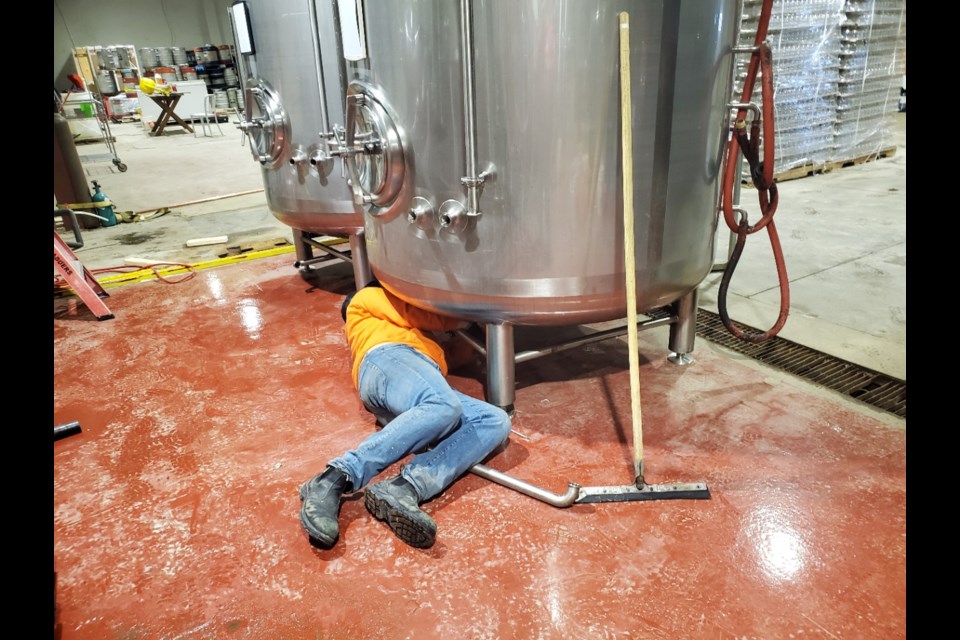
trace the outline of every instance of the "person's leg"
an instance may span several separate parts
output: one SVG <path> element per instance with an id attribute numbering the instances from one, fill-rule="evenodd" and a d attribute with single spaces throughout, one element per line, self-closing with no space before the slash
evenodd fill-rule
<path id="1" fill-rule="evenodd" d="M 335 544 L 339 531 L 338 518 L 342 494 L 359 490 L 386 467 L 412 452 L 421 450 L 447 434 L 459 423 L 460 401 L 434 363 L 411 348 L 401 345 L 388 345 L 369 353 L 362 363 L 359 379 L 361 400 L 373 412 L 390 420 L 384 428 L 368 437 L 356 448 L 330 461 L 326 469 L 301 487 L 301 523 L 313 540 L 328 548 Z M 389 524 L 394 530 L 403 529 L 410 523 L 412 533 L 400 537 L 416 542 L 434 534 L 436 524 L 418 508 L 419 502 L 412 488 L 404 482 L 396 487 L 389 511 Z M 403 499 L 402 504 L 396 501 L 397 495 Z"/>
<path id="2" fill-rule="evenodd" d="M 338 519 L 342 495 L 351 491 L 350 482 L 346 475 L 338 469 L 328 466 L 325 470 L 300 487 L 299 494 L 301 502 L 300 521 L 312 540 L 326 548 L 332 547 L 338 538 L 339 530 Z"/>
<path id="3" fill-rule="evenodd" d="M 471 466 L 482 460 L 507 439 L 510 428 L 510 420 L 506 413 L 497 407 L 455 391 L 463 409 L 461 419 L 451 433 L 434 444 L 430 450 L 417 454 L 398 476 L 370 485 L 365 492 L 365 507 L 377 518 L 385 521 L 399 538 L 414 547 L 426 548 L 434 544 L 437 527 L 433 519 L 418 507 L 422 502 L 440 493 Z"/>
<path id="4" fill-rule="evenodd" d="M 370 435 L 356 448 L 330 461 L 329 465 L 341 470 L 349 477 L 354 491 L 361 489 L 385 468 L 409 454 L 423 449 L 446 436 L 458 425 L 462 409 L 460 397 L 449 385 L 436 364 L 415 350 L 404 345 L 388 345 L 368 353 L 362 364 L 359 377 L 360 396 L 365 405 L 377 415 L 394 416 L 382 429 Z"/>
<path id="5" fill-rule="evenodd" d="M 480 462 L 499 446 L 505 442 L 509 435 L 511 422 L 506 412 L 496 406 L 454 390 L 462 406 L 461 422 L 453 432 L 427 451 L 418 454 L 403 469 L 402 476 L 415 487 L 422 502 L 438 495 L 472 466 Z"/>

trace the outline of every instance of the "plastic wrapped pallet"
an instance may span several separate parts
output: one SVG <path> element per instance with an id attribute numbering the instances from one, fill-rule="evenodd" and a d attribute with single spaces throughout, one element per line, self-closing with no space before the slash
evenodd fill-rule
<path id="1" fill-rule="evenodd" d="M 772 50 L 776 131 L 775 163 L 777 172 L 800 166 L 819 165 L 829 160 L 833 150 L 837 100 L 840 75 L 840 24 L 842 20 L 844 0 L 779 0 L 773 4 L 767 37 Z M 762 0 L 743 0 L 740 43 L 752 44 L 755 37 Z M 735 95 L 739 100 L 750 57 L 739 56 Z M 757 81 L 753 98 L 758 104 L 762 102 Z"/>
<path id="2" fill-rule="evenodd" d="M 844 10 L 845 18 L 841 26 L 840 79 L 840 92 L 838 96 L 835 154 L 831 161 L 841 163 L 875 156 L 894 148 L 891 136 L 893 114 L 897 112 L 903 68 L 902 52 L 905 33 L 905 0 L 846 0 Z"/>
<path id="3" fill-rule="evenodd" d="M 772 50 L 776 129 L 775 170 L 778 176 L 797 168 L 815 171 L 829 164 L 881 152 L 890 136 L 890 116 L 896 111 L 905 34 L 905 0 L 778 0 L 773 4 L 767 37 Z M 762 0 L 742 0 L 740 44 L 752 44 L 755 37 Z M 739 100 L 749 61 L 748 56 L 738 56 L 734 99 Z M 758 81 L 755 85 L 753 102 L 762 103 Z M 744 178 L 749 177 L 749 169 L 744 165 Z"/>

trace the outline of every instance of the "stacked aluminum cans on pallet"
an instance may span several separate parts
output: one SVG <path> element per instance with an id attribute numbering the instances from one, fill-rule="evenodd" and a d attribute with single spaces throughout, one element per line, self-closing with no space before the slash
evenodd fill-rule
<path id="1" fill-rule="evenodd" d="M 905 0 L 846 0 L 844 8 L 845 19 L 841 25 L 840 88 L 837 109 L 836 155 L 838 160 L 854 159 L 879 153 L 892 146 L 890 131 L 892 114 L 897 112 L 901 80 L 904 70 L 904 58 L 906 21 Z"/>
<path id="2" fill-rule="evenodd" d="M 890 147 L 891 116 L 897 110 L 898 82 L 903 72 L 905 41 L 905 0 L 780 0 L 774 2 L 767 37 L 772 50 L 776 128 L 775 164 L 777 174 L 799 167 L 817 169 L 829 164 L 855 160 L 877 154 Z M 741 0 L 740 43 L 746 45 L 754 42 L 762 0 Z M 740 99 L 749 60 L 748 56 L 738 56 L 734 88 L 734 101 Z M 760 84 L 757 80 L 752 100 L 761 104 Z M 749 169 L 744 164 L 744 177 L 749 176 Z"/>

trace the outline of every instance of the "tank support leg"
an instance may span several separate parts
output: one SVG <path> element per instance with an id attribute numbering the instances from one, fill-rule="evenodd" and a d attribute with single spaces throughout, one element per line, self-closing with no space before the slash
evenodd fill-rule
<path id="1" fill-rule="evenodd" d="M 314 258 L 313 249 L 304 239 L 306 234 L 302 231 L 297 229 L 293 229 L 293 239 L 297 260 L 298 268 L 303 271 L 309 271 L 309 262 Z"/>
<path id="2" fill-rule="evenodd" d="M 678 365 L 687 365 L 693 361 L 690 355 L 693 351 L 696 332 L 697 304 L 698 300 L 698 289 L 694 289 L 671 304 L 673 314 L 677 319 L 675 323 L 671 325 L 669 336 L 669 348 L 672 353 L 667 359 L 672 363 Z"/>
<path id="3" fill-rule="evenodd" d="M 507 323 L 486 325 L 487 376 L 488 380 L 487 390 L 488 402 L 497 406 L 512 415 L 514 410 L 515 392 L 515 354 L 513 325 Z"/>
<path id="4" fill-rule="evenodd" d="M 356 288 L 359 289 L 365 286 L 374 279 L 371 271 L 366 248 L 364 232 L 361 230 L 354 234 L 350 235 L 349 240 Z"/>

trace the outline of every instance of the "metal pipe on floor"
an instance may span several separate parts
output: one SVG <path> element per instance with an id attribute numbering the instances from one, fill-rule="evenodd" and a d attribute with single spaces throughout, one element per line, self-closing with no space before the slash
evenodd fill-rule
<path id="1" fill-rule="evenodd" d="M 579 496 L 581 487 L 575 483 L 568 483 L 568 488 L 565 494 L 556 494 L 481 464 L 477 464 L 468 469 L 474 474 L 556 507 L 568 507 L 574 504 Z"/>
<path id="2" fill-rule="evenodd" d="M 73 421 L 65 424 L 54 426 L 54 439 L 55 441 L 80 432 L 81 430 L 79 421 Z"/>

